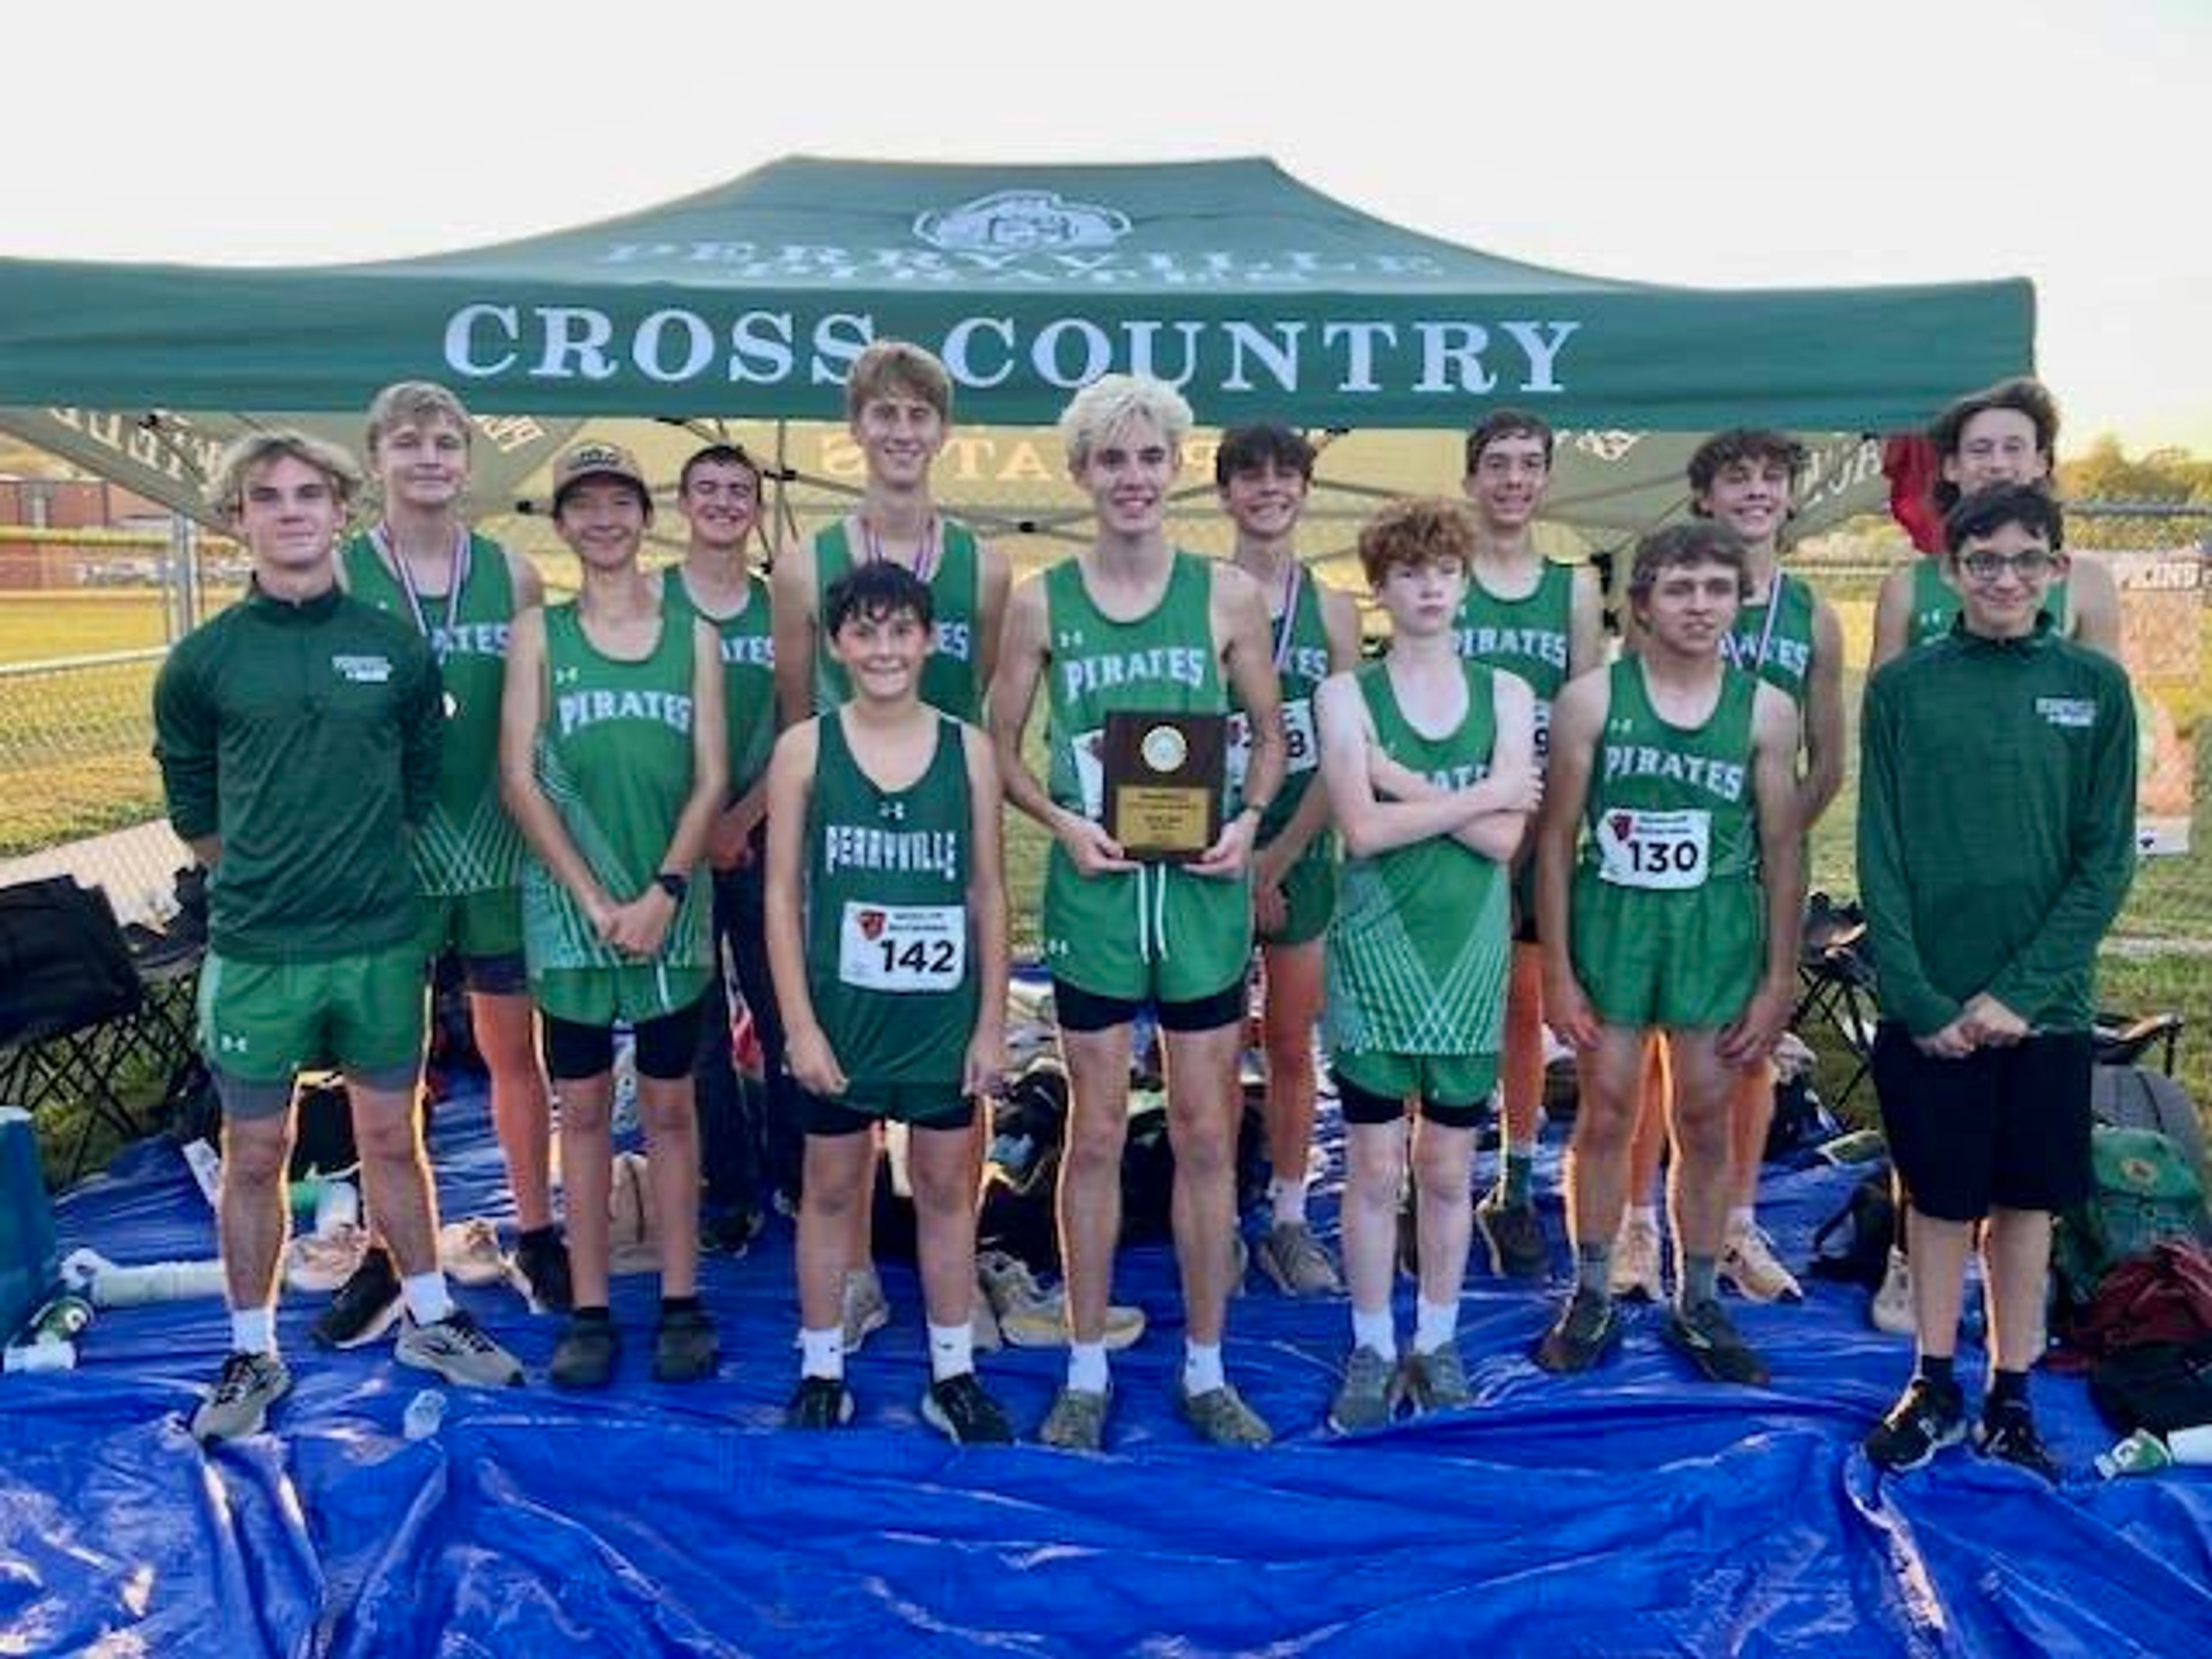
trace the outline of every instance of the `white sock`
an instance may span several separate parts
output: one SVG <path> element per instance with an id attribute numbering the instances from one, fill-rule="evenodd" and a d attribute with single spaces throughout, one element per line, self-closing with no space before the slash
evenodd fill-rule
<path id="1" fill-rule="evenodd" d="M 1626 1206 L 1625 1218 L 1627 1224 L 1639 1226 L 1656 1231 L 1658 1225 L 1658 1210 L 1656 1205 L 1644 1204 Z"/>
<path id="2" fill-rule="evenodd" d="M 1096 1394 L 1104 1394 L 1108 1390 L 1109 1381 L 1106 1347 L 1103 1341 L 1093 1343 L 1070 1342 L 1066 1385 L 1071 1389 Z"/>
<path id="3" fill-rule="evenodd" d="M 1387 1360 L 1395 1360 L 1397 1354 L 1393 1315 L 1387 1305 L 1382 1309 L 1370 1312 L 1354 1307 L 1352 1312 L 1353 1345 L 1368 1348 Z"/>
<path id="4" fill-rule="evenodd" d="M 1309 1183 L 1304 1177 L 1290 1178 L 1279 1176 L 1271 1182 L 1270 1190 L 1273 1222 L 1277 1224 L 1304 1224 L 1307 1219 L 1307 1200 Z"/>
<path id="5" fill-rule="evenodd" d="M 802 1360 L 801 1378 L 824 1378 L 842 1381 L 844 1375 L 844 1349 L 842 1324 L 817 1330 L 802 1328 L 799 1335 Z"/>
<path id="6" fill-rule="evenodd" d="M 1187 1340 L 1182 1370 L 1184 1391 L 1187 1397 L 1194 1398 L 1224 1386 L 1226 1382 L 1221 1346 L 1218 1343 L 1203 1344 Z"/>
<path id="7" fill-rule="evenodd" d="M 1734 1206 L 1729 1212 L 1727 1225 L 1728 1234 L 1732 1237 L 1749 1231 L 1754 1224 L 1754 1206 Z"/>
<path id="8" fill-rule="evenodd" d="M 1418 1297 L 1416 1304 L 1416 1321 L 1413 1346 L 1416 1352 L 1423 1354 L 1434 1352 L 1455 1340 L 1460 1309 L 1456 1301 L 1440 1305 L 1430 1303 L 1425 1297 Z"/>
<path id="9" fill-rule="evenodd" d="M 273 1355 L 276 1352 L 274 1308 L 263 1308 L 232 1310 L 231 1316 L 233 1349 L 240 1352 Z"/>
<path id="10" fill-rule="evenodd" d="M 939 1382 L 973 1370 L 973 1323 L 949 1327 L 930 1322 L 927 1328 L 932 1379 Z"/>
<path id="11" fill-rule="evenodd" d="M 434 1269 L 428 1273 L 404 1276 L 401 1282 L 402 1296 L 410 1318 L 417 1327 L 434 1323 L 449 1316 L 454 1310 L 443 1271 Z"/>

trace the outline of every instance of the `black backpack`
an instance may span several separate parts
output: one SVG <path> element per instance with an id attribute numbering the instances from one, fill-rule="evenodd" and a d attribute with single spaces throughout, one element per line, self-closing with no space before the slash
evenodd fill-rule
<path id="1" fill-rule="evenodd" d="M 1814 1255 L 1808 1269 L 1814 1278 L 1878 1290 L 1887 1275 L 1889 1253 L 1898 1240 L 1898 1219 L 1890 1164 L 1885 1159 L 1856 1185 L 1845 1204 L 1815 1231 L 1813 1240 Z M 1826 1249 L 1829 1239 L 1843 1234 L 1841 1249 L 1833 1254 Z"/>

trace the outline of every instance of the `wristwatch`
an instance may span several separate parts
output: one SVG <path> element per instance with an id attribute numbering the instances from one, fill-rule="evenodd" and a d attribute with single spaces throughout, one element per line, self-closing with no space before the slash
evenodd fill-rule
<path id="1" fill-rule="evenodd" d="M 654 884 L 676 903 L 681 905 L 688 892 L 689 878 L 684 873 L 662 869 L 654 877 Z"/>

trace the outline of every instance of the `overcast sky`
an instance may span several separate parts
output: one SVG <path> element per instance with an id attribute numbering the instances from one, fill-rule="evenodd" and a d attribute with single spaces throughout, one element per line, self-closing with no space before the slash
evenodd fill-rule
<path id="1" fill-rule="evenodd" d="M 0 127 L 14 189 L 0 225 L 0 256 L 301 264 L 427 252 L 574 225 L 691 192 L 787 153 L 912 160 L 1119 161 L 1262 154 L 1359 209 L 1436 235 L 1544 264 L 1638 280 L 1714 286 L 1810 286 L 2029 276 L 2039 290 L 2040 368 L 2065 406 L 2069 450 L 2108 430 L 2135 449 L 2174 442 L 2212 454 L 2212 225 L 2205 204 L 2212 0 L 1868 0 L 1845 4 L 1360 0 L 1322 8 L 1098 0 L 789 6 L 668 0 L 309 3 L 27 0 L 9 8 Z"/>

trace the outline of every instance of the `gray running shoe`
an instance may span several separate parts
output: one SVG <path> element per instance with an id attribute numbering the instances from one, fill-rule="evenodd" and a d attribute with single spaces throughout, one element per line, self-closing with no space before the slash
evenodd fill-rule
<path id="1" fill-rule="evenodd" d="M 1014 1434 L 1000 1405 L 983 1387 L 972 1370 L 933 1382 L 921 1400 L 920 1411 L 924 1421 L 957 1444 L 1012 1443 Z"/>
<path id="2" fill-rule="evenodd" d="M 1737 1332 L 1730 1318 L 1717 1299 L 1705 1299 L 1686 1307 L 1671 1308 L 1662 1333 L 1667 1343 L 1685 1353 L 1710 1380 L 1752 1386 L 1765 1386 L 1771 1376 L 1765 1363 Z"/>
<path id="3" fill-rule="evenodd" d="M 1343 1287 L 1341 1277 L 1328 1253 L 1304 1222 L 1278 1222 L 1260 1239 L 1254 1255 L 1260 1267 L 1284 1294 L 1295 1297 L 1313 1297 L 1341 1293 Z"/>
<path id="4" fill-rule="evenodd" d="M 465 1310 L 456 1308 L 444 1318 L 425 1325 L 406 1319 L 395 1346 L 395 1358 L 402 1364 L 433 1371 L 449 1382 L 462 1386 L 492 1387 L 520 1385 L 525 1379 L 520 1364 L 483 1330 Z"/>
<path id="5" fill-rule="evenodd" d="M 876 1269 L 872 1267 L 848 1270 L 844 1278 L 842 1288 L 843 1349 L 848 1357 L 859 1352 L 869 1334 L 890 1323 L 890 1310 Z"/>
<path id="6" fill-rule="evenodd" d="M 1062 1286 L 1044 1291 L 1026 1263 L 1007 1252 L 993 1249 L 978 1254 L 978 1276 L 982 1292 L 1005 1342 L 1018 1347 L 1065 1347 L 1068 1341 Z M 1129 1347 L 1141 1337 L 1146 1323 L 1142 1309 L 1112 1304 L 1108 1310 L 1102 1340 L 1109 1352 Z"/>
<path id="7" fill-rule="evenodd" d="M 232 1352 L 227 1357 L 210 1395 L 195 1410 L 189 1423 L 191 1434 L 201 1443 L 236 1438 L 259 1432 L 264 1427 L 268 1408 L 289 1391 L 292 1378 L 282 1358 L 275 1353 Z"/>
<path id="8" fill-rule="evenodd" d="M 1549 1277 L 1550 1255 L 1534 1204 L 1506 1205 L 1492 1191 L 1475 1205 L 1474 1214 L 1474 1225 L 1485 1246 L 1493 1276 L 1535 1280 Z"/>
<path id="9" fill-rule="evenodd" d="M 1535 1364 L 1547 1371 L 1560 1374 L 1584 1371 L 1597 1364 L 1619 1340 L 1621 1328 L 1615 1304 L 1609 1297 L 1579 1285 L 1534 1352 Z"/>
<path id="10" fill-rule="evenodd" d="M 1354 1344 L 1348 1355 L 1341 1382 L 1332 1401 L 1326 1422 L 1331 1431 L 1341 1434 L 1380 1429 L 1392 1422 L 1400 1398 L 1400 1374 L 1393 1363 L 1364 1344 Z"/>
<path id="11" fill-rule="evenodd" d="M 1448 1343 L 1431 1352 L 1408 1352 L 1402 1364 L 1401 1391 L 1418 1413 L 1460 1409 L 1476 1403 L 1462 1356 L 1455 1343 Z"/>
<path id="12" fill-rule="evenodd" d="M 1194 1395 L 1186 1394 L 1179 1375 L 1174 1387 L 1174 1399 L 1176 1410 L 1201 1437 L 1213 1445 L 1230 1447 L 1263 1447 L 1272 1443 L 1273 1431 L 1228 1382 Z"/>
<path id="13" fill-rule="evenodd" d="M 1064 1386 L 1060 1389 L 1047 1415 L 1037 1432 L 1037 1441 L 1042 1445 L 1063 1450 L 1100 1451 L 1110 1391 L 1095 1391 Z"/>

